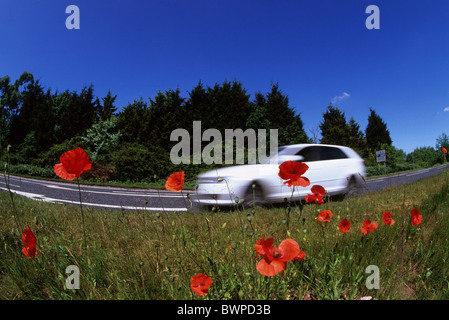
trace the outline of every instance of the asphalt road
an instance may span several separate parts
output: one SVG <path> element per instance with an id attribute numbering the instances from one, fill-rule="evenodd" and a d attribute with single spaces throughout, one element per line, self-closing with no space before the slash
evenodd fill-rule
<path id="1" fill-rule="evenodd" d="M 181 192 L 175 192 L 163 190 L 123 188 L 102 186 L 81 185 L 81 194 L 83 206 L 93 207 L 98 209 L 121 210 L 134 210 L 165 211 L 169 212 L 174 211 L 195 211 L 199 208 L 195 203 L 191 203 L 187 197 L 189 193 L 191 197 L 195 197 L 195 192 L 191 190 L 184 190 Z M 18 195 L 41 201 L 79 206 L 79 194 L 78 185 L 61 182 L 53 182 L 14 176 L 10 176 L 9 180 L 11 191 Z M 443 165 L 438 167 L 385 177 L 366 180 L 366 185 L 361 189 L 361 193 L 377 191 L 387 188 L 399 186 L 406 183 L 410 183 L 443 172 L 449 165 Z M 0 176 L 0 191 L 7 191 L 3 175 Z"/>

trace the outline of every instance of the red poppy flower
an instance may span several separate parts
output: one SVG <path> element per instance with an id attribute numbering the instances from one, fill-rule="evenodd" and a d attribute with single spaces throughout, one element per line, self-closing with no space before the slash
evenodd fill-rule
<path id="1" fill-rule="evenodd" d="M 384 212 L 382 217 L 383 219 L 383 223 L 387 225 L 394 225 L 395 221 L 396 220 L 391 219 L 392 215 L 392 213 L 388 211 L 387 211 L 385 212 Z"/>
<path id="2" fill-rule="evenodd" d="M 273 247 L 274 238 L 265 239 L 265 233 L 262 238 L 259 239 L 255 245 L 256 257 L 260 255 L 264 258 L 258 262 L 256 268 L 260 274 L 267 276 L 273 276 L 286 269 L 286 262 L 296 259 L 300 260 L 305 257 L 305 253 L 301 253 L 298 243 L 292 239 L 283 240 L 278 247 Z"/>
<path id="3" fill-rule="evenodd" d="M 325 221 L 330 222 L 330 217 L 331 219 L 333 215 L 331 211 L 329 210 L 322 210 L 318 215 L 318 222 L 323 222 Z"/>
<path id="4" fill-rule="evenodd" d="M 305 252 L 301 251 L 300 251 L 298 255 L 293 259 L 297 260 L 301 260 L 305 258 L 306 256 Z"/>
<path id="5" fill-rule="evenodd" d="M 165 184 L 165 186 L 167 190 L 176 191 L 181 191 L 183 187 L 185 175 L 184 171 L 180 171 L 174 173 L 169 176 Z"/>
<path id="6" fill-rule="evenodd" d="M 309 194 L 304 198 L 306 202 L 310 203 L 313 202 L 314 202 L 320 205 L 324 203 L 323 197 L 324 197 L 326 191 L 325 190 L 322 186 L 318 185 L 314 185 L 313 187 L 312 185 L 311 192 L 314 194 Z"/>
<path id="7" fill-rule="evenodd" d="M 32 258 L 36 257 L 37 253 L 36 246 L 36 238 L 31 229 L 25 229 L 23 230 L 22 239 L 24 247 L 22 251 L 27 257 Z"/>
<path id="8" fill-rule="evenodd" d="M 360 229 L 362 232 L 363 233 L 366 235 L 370 232 L 376 229 L 378 226 L 377 222 L 371 223 L 371 221 L 370 220 L 366 220 L 363 222 L 363 226 Z"/>
<path id="9" fill-rule="evenodd" d="M 191 278 L 191 290 L 195 293 L 201 296 L 206 295 L 208 292 L 209 287 L 212 285 L 212 279 L 208 276 L 202 273 L 196 275 Z"/>
<path id="10" fill-rule="evenodd" d="M 412 226 L 415 226 L 421 224 L 422 220 L 422 216 L 419 211 L 418 209 L 413 209 L 411 212 L 411 218 Z"/>
<path id="11" fill-rule="evenodd" d="M 339 228 L 340 230 L 343 234 L 350 230 L 351 226 L 349 220 L 345 219 L 343 219 L 339 224 Z"/>
<path id="12" fill-rule="evenodd" d="M 54 166 L 54 173 L 63 179 L 72 181 L 75 177 L 79 178 L 82 173 L 86 172 L 91 169 L 92 164 L 88 156 L 84 150 L 79 147 L 79 148 L 72 150 L 67 151 L 60 156 L 60 163 Z"/>
<path id="13" fill-rule="evenodd" d="M 289 187 L 294 186 L 299 186 L 306 187 L 310 185 L 310 182 L 308 178 L 301 176 L 310 168 L 304 163 L 292 161 L 284 161 L 279 167 L 280 170 L 278 174 L 281 179 L 288 180 L 283 183 L 288 185 Z"/>
<path id="14" fill-rule="evenodd" d="M 443 147 L 442 150 L 443 153 L 447 153 L 447 149 Z"/>

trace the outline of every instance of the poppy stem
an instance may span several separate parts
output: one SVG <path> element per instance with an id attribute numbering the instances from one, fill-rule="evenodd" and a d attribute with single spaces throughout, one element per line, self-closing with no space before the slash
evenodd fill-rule
<path id="1" fill-rule="evenodd" d="M 81 194 L 80 183 L 79 178 L 77 178 L 77 182 L 79 194 L 80 209 L 82 218 L 82 223 L 83 235 L 84 239 L 86 237 L 85 230 L 85 224 L 84 213 L 82 205 L 82 198 Z"/>
<path id="2" fill-rule="evenodd" d="M 8 191 L 11 201 L 13 209 L 14 219 L 17 227 L 17 231 L 20 232 L 21 228 L 20 227 L 21 224 L 19 220 L 17 208 L 16 208 L 14 199 L 14 195 L 10 188 L 10 182 L 9 184 L 10 178 L 8 172 L 7 172 L 10 159 L 9 152 L 9 147 L 8 149 L 8 154 L 7 161 L 5 165 L 5 170 L 3 174 L 6 187 L 7 187 Z"/>
<path id="3" fill-rule="evenodd" d="M 165 210 L 161 199 L 159 189 L 157 189 L 158 196 L 161 206 L 162 209 L 165 214 Z"/>
<path id="4" fill-rule="evenodd" d="M 186 196 L 189 201 L 190 205 L 190 208 L 191 210 L 193 205 L 191 200 L 190 198 L 190 194 L 187 194 Z M 182 192 L 182 191 L 181 189 L 181 194 L 185 204 L 187 210 L 189 210 L 189 206 L 188 208 L 186 201 Z"/>

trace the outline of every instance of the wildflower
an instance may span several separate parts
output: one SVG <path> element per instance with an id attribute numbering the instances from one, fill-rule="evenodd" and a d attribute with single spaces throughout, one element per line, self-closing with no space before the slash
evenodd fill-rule
<path id="1" fill-rule="evenodd" d="M 294 259 L 299 261 L 305 258 L 306 256 L 305 252 L 301 251 L 299 253 Z"/>
<path id="2" fill-rule="evenodd" d="M 191 281 L 191 290 L 195 293 L 201 296 L 206 295 L 208 292 L 209 287 L 212 285 L 212 279 L 208 276 L 202 273 L 201 273 L 192 277 L 190 281 Z"/>
<path id="3" fill-rule="evenodd" d="M 360 229 L 362 232 L 363 233 L 366 235 L 370 232 L 376 229 L 378 226 L 377 222 L 371 223 L 371 221 L 370 220 L 366 220 L 363 222 L 363 226 Z"/>
<path id="4" fill-rule="evenodd" d="M 412 226 L 415 226 L 421 224 L 422 220 L 422 216 L 419 211 L 418 209 L 413 209 L 411 212 L 411 220 Z"/>
<path id="5" fill-rule="evenodd" d="M 314 202 L 320 205 L 324 203 L 323 197 L 324 197 L 326 191 L 325 190 L 322 186 L 318 185 L 314 185 L 311 189 L 312 194 L 308 194 L 304 199 L 305 201 L 309 203 Z"/>
<path id="6" fill-rule="evenodd" d="M 343 234 L 350 230 L 351 226 L 349 220 L 345 219 L 343 219 L 339 224 L 339 228 L 340 230 Z"/>
<path id="7" fill-rule="evenodd" d="M 395 221 L 396 220 L 391 219 L 392 215 L 391 212 L 387 211 L 385 212 L 384 212 L 382 217 L 383 221 L 384 224 L 389 225 L 394 225 Z"/>
<path id="8" fill-rule="evenodd" d="M 333 215 L 331 211 L 329 210 L 322 210 L 318 215 L 318 222 L 323 222 L 325 221 L 330 222 L 330 217 L 331 219 Z"/>
<path id="9" fill-rule="evenodd" d="M 24 247 L 22 251 L 27 257 L 32 258 L 36 257 L 37 253 L 36 246 L 36 238 L 31 229 L 25 229 L 23 230 L 22 239 Z"/>
<path id="10" fill-rule="evenodd" d="M 56 175 L 63 179 L 72 181 L 75 177 L 79 179 L 81 174 L 91 169 L 92 164 L 87 154 L 82 148 L 78 147 L 77 149 L 67 151 L 60 156 L 60 163 L 54 166 L 54 171 Z"/>
<path id="11" fill-rule="evenodd" d="M 167 190 L 176 191 L 181 191 L 183 187 L 185 175 L 184 171 L 180 171 L 174 173 L 169 176 L 165 184 L 165 186 Z"/>
<path id="12" fill-rule="evenodd" d="M 295 240 L 291 239 L 283 240 L 278 247 L 273 247 L 274 238 L 265 239 L 265 233 L 262 238 L 259 239 L 255 245 L 256 257 L 260 255 L 264 258 L 258 262 L 256 268 L 260 274 L 267 276 L 273 276 L 282 271 L 282 275 L 286 267 L 286 262 L 296 259 L 299 260 L 305 257 L 305 253 L 302 253 L 298 244 Z"/>
<path id="13" fill-rule="evenodd" d="M 284 184 L 288 184 L 289 187 L 294 186 L 299 186 L 306 187 L 311 184 L 308 178 L 301 176 L 310 168 L 304 163 L 292 161 L 284 161 L 279 167 L 279 174 L 278 172 L 279 177 L 285 180 Z"/>

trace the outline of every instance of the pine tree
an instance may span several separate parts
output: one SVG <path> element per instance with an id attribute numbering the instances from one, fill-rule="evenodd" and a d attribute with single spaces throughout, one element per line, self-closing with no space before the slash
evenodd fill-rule
<path id="1" fill-rule="evenodd" d="M 117 108 L 114 103 L 117 97 L 117 95 L 113 96 L 109 90 L 106 96 L 107 97 L 102 98 L 103 104 L 99 104 L 99 106 L 98 115 L 101 120 L 106 120 L 110 118 L 111 118 L 111 116 L 116 114 Z"/>
<path id="2" fill-rule="evenodd" d="M 278 84 L 272 84 L 271 91 L 264 95 L 260 93 L 256 93 L 254 104 L 255 107 L 252 113 L 248 119 L 248 124 L 252 123 L 251 127 L 258 129 L 253 126 L 257 124 L 254 119 L 258 119 L 258 125 L 262 126 L 260 129 L 267 128 L 278 130 L 278 145 L 285 145 L 311 142 L 306 133 L 303 127 L 303 123 L 300 114 L 296 114 L 295 110 L 289 106 L 289 97 L 281 91 Z M 264 115 L 264 119 L 260 119 L 262 114 Z"/>
<path id="3" fill-rule="evenodd" d="M 370 115 L 368 118 L 368 124 L 365 133 L 367 144 L 368 149 L 372 152 L 379 150 L 384 143 L 390 146 L 392 145 L 392 141 L 389 132 L 385 123 L 375 111 L 370 107 Z"/>
<path id="4" fill-rule="evenodd" d="M 319 126 L 321 130 L 321 139 L 320 143 L 325 144 L 344 145 L 348 145 L 350 141 L 351 132 L 350 127 L 346 122 L 345 115 L 338 107 L 335 107 L 330 103 L 326 110 L 323 114 L 323 120 Z"/>
<path id="5" fill-rule="evenodd" d="M 367 155 L 366 140 L 363 132 L 360 128 L 360 126 L 351 116 L 351 118 L 348 124 L 349 128 L 349 140 L 347 146 L 352 148 L 363 157 L 366 157 Z"/>

